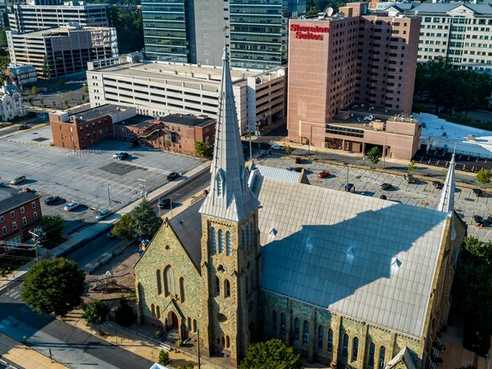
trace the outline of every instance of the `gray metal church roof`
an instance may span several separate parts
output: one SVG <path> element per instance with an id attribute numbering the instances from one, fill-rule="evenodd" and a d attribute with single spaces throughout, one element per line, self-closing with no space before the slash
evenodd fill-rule
<path id="1" fill-rule="evenodd" d="M 460 6 L 464 6 L 472 10 L 476 13 L 480 15 L 492 15 L 492 6 L 485 4 L 477 4 L 457 2 L 458 3 L 423 3 L 410 10 L 409 13 L 416 14 L 422 13 L 429 14 L 435 13 L 436 14 L 441 14 L 446 13 Z"/>
<path id="2" fill-rule="evenodd" d="M 318 306 L 363 321 L 392 329 L 417 337 L 422 335 L 438 257 L 446 222 L 447 214 L 430 209 L 409 206 L 383 200 L 308 185 L 276 182 L 264 178 L 258 186 L 260 204 L 259 223 L 262 247 L 262 272 L 261 285 L 264 289 Z"/>

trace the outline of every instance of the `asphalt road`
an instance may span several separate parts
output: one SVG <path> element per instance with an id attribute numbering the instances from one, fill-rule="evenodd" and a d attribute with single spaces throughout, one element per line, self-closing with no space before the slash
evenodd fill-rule
<path id="1" fill-rule="evenodd" d="M 149 369 L 153 363 L 119 347 L 110 344 L 105 341 L 45 314 L 37 314 L 19 300 L 20 283 L 18 283 L 8 291 L 0 296 L 0 331 L 13 339 L 24 343 L 30 347 L 47 356 L 51 354 L 54 359 L 69 368 L 78 369 L 125 369 L 129 368 L 136 369 Z"/>

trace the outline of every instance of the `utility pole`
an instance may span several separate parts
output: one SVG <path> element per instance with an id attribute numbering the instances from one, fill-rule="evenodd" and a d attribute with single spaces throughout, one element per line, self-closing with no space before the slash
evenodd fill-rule
<path id="1" fill-rule="evenodd" d="M 197 353 L 198 365 L 198 369 L 201 369 L 201 360 L 200 343 L 200 331 L 198 328 L 197 333 Z"/>

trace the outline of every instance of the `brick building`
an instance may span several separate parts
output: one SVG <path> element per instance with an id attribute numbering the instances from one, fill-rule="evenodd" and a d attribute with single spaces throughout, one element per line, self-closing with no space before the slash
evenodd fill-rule
<path id="1" fill-rule="evenodd" d="M 147 119 L 131 119 L 130 121 L 115 125 L 115 138 L 130 140 L 138 140 L 139 143 L 155 148 L 175 152 L 191 155 L 197 155 L 196 146 L 196 142 L 203 142 L 209 146 L 213 145 L 215 130 L 215 120 L 206 116 L 197 116 L 189 114 L 171 114 L 169 115 L 155 119 L 151 118 Z"/>
<path id="2" fill-rule="evenodd" d="M 327 124 L 332 122 L 340 112 L 356 105 L 365 109 L 368 117 L 373 109 L 378 109 L 389 115 L 410 114 L 412 107 L 420 20 L 416 17 L 396 17 L 367 15 L 367 3 L 352 3 L 340 8 L 340 13 L 315 19 L 291 19 L 290 24 L 288 80 L 288 102 L 287 115 L 289 139 L 296 142 L 307 143 L 320 147 L 326 147 Z M 388 153 L 391 157 L 407 159 L 412 157 L 399 157 L 390 150 Z M 413 152 L 414 148 L 402 150 Z"/>
<path id="3" fill-rule="evenodd" d="M 53 144 L 56 146 L 76 150 L 83 150 L 105 139 L 111 139 L 113 136 L 113 124 L 132 117 L 136 115 L 135 109 L 130 107 L 124 107 L 107 104 L 98 107 L 72 113 L 68 112 L 49 113 L 49 120 L 52 132 Z"/>
<path id="4" fill-rule="evenodd" d="M 7 241 L 5 240 L 21 242 L 29 238 L 28 231 L 36 229 L 39 225 L 41 217 L 40 196 L 33 192 L 20 190 L 10 187 L 1 186 L 0 189 L 0 240 Z"/>

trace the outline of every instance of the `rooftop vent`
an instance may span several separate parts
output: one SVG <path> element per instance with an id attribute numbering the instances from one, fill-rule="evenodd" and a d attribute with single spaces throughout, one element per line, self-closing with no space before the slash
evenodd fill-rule
<path id="1" fill-rule="evenodd" d="M 402 264 L 402 261 L 397 257 L 393 257 L 391 260 L 391 276 L 394 276 L 399 271 Z"/>

